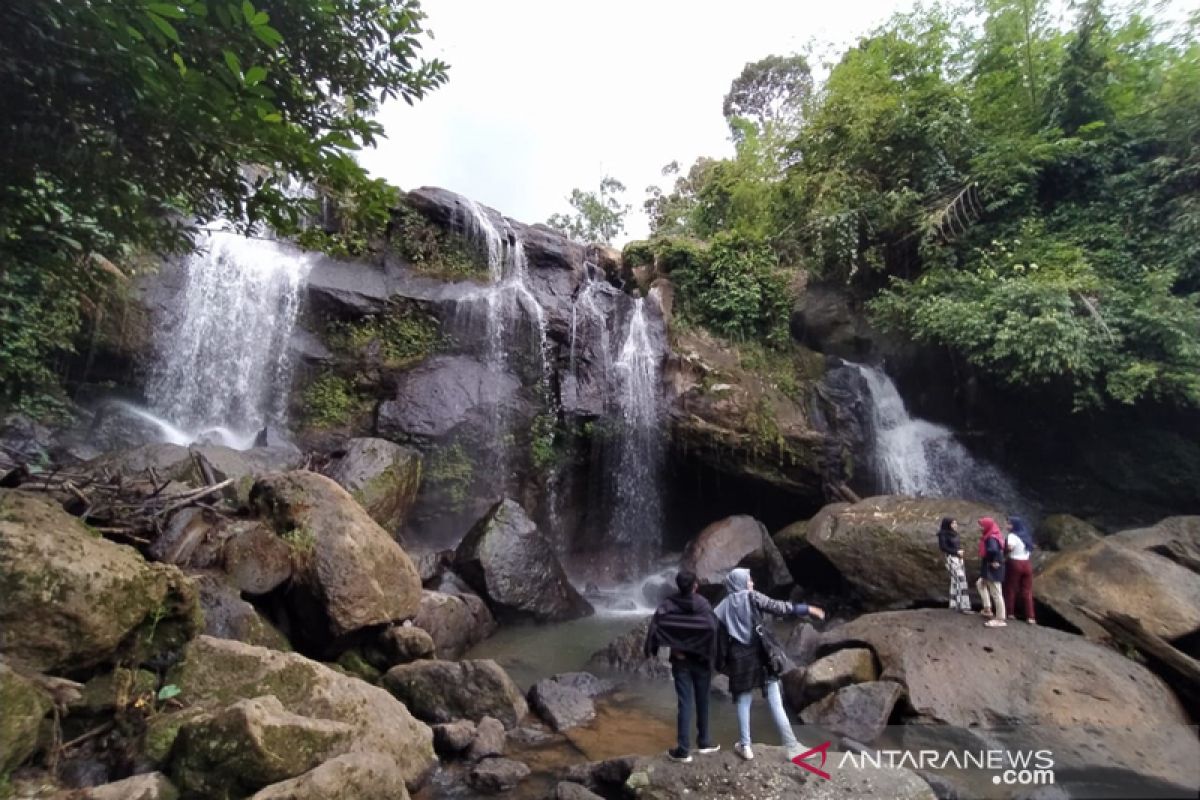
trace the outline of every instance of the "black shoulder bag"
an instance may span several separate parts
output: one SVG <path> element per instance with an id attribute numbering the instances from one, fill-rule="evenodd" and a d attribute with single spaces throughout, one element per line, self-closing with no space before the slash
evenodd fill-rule
<path id="1" fill-rule="evenodd" d="M 754 613 L 755 630 L 767 674 L 772 677 L 778 677 L 788 670 L 790 662 L 785 649 L 769 626 L 765 624 L 761 612 L 751 599 L 751 606 Z"/>

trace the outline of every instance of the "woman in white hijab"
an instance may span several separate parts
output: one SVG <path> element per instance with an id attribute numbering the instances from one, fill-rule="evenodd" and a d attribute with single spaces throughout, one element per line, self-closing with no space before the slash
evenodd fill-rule
<path id="1" fill-rule="evenodd" d="M 747 760 L 753 759 L 750 732 L 750 709 L 753 689 L 761 687 L 790 760 L 804 750 L 797 740 L 783 705 L 780 688 L 780 676 L 770 673 L 755 629 L 764 613 L 780 616 L 810 616 L 822 620 L 825 615 L 821 608 L 804 604 L 774 600 L 754 590 L 749 570 L 737 567 L 726 578 L 727 597 L 713 611 L 730 636 L 729 651 L 726 663 L 730 691 L 736 704 L 740 739 L 734 746 L 734 753 Z"/>

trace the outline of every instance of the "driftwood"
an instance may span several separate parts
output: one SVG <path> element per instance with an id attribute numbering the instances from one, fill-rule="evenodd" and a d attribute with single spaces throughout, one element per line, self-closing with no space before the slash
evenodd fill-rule
<path id="1" fill-rule="evenodd" d="M 1101 614 L 1087 607 L 1081 607 L 1080 611 L 1103 628 L 1115 642 L 1138 650 L 1150 661 L 1158 673 L 1182 695 L 1200 704 L 1200 662 L 1177 649 L 1164 639 L 1146 630 L 1137 619 L 1129 615 L 1116 612 Z"/>

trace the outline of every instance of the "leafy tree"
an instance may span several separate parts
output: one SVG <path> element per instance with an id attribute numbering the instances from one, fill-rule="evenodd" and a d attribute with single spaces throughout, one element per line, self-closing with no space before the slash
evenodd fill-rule
<path id="1" fill-rule="evenodd" d="M 574 239 L 581 241 L 611 244 L 614 238 L 624 231 L 624 221 L 630 209 L 629 205 L 623 202 L 622 196 L 626 188 L 621 182 L 610 176 L 605 176 L 600 183 L 598 192 L 573 189 L 568 200 L 575 214 L 554 214 L 546 221 L 549 226 Z"/>
<path id="2" fill-rule="evenodd" d="M 221 216 L 249 226 L 265 221 L 284 233 L 293 232 L 314 209 L 314 201 L 291 189 L 297 180 L 334 193 L 355 194 L 360 188 L 375 201 L 363 214 L 378 220 L 392 193 L 372 189 L 351 151 L 374 143 L 383 131 L 373 115 L 380 102 L 399 97 L 410 104 L 446 80 L 445 64 L 419 57 L 424 16 L 416 0 L 114 0 L 110 2 L 15 0 L 7 4 L 0 36 L 0 175 L 0 257 L 5 275 L 0 291 L 0 340 L 9 341 L 35 329 L 48 292 L 70 306 L 102 303 L 102 286 L 115 269 L 97 270 L 94 264 L 121 264 L 135 248 L 164 254 L 189 248 L 193 229 Z M 0 401 L 14 401 L 50 387 L 46 368 L 53 354 L 67 347 L 76 319 L 55 322 L 54 332 L 0 358 Z"/>
<path id="3" fill-rule="evenodd" d="M 773 130 L 783 135 L 794 134 L 801 122 L 806 104 L 813 92 L 813 79 L 807 59 L 803 55 L 772 56 L 746 64 L 742 72 L 732 83 L 723 101 L 723 114 L 730 123 L 735 140 L 742 135 L 742 130 L 732 124 L 735 119 L 745 119 L 752 123 L 760 136 L 766 136 Z"/>

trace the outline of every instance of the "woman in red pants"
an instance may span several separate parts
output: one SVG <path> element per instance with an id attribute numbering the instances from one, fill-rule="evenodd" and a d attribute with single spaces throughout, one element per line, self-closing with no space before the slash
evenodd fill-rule
<path id="1" fill-rule="evenodd" d="M 1003 586 L 1004 601 L 1010 615 L 1014 617 L 1018 616 L 1016 602 L 1019 597 L 1023 607 L 1025 620 L 1030 624 L 1036 624 L 1032 589 L 1033 575 L 1031 557 L 1034 546 L 1033 537 L 1023 519 L 1013 515 L 1009 520 L 1009 532 L 1006 537 L 1006 565 Z"/>

